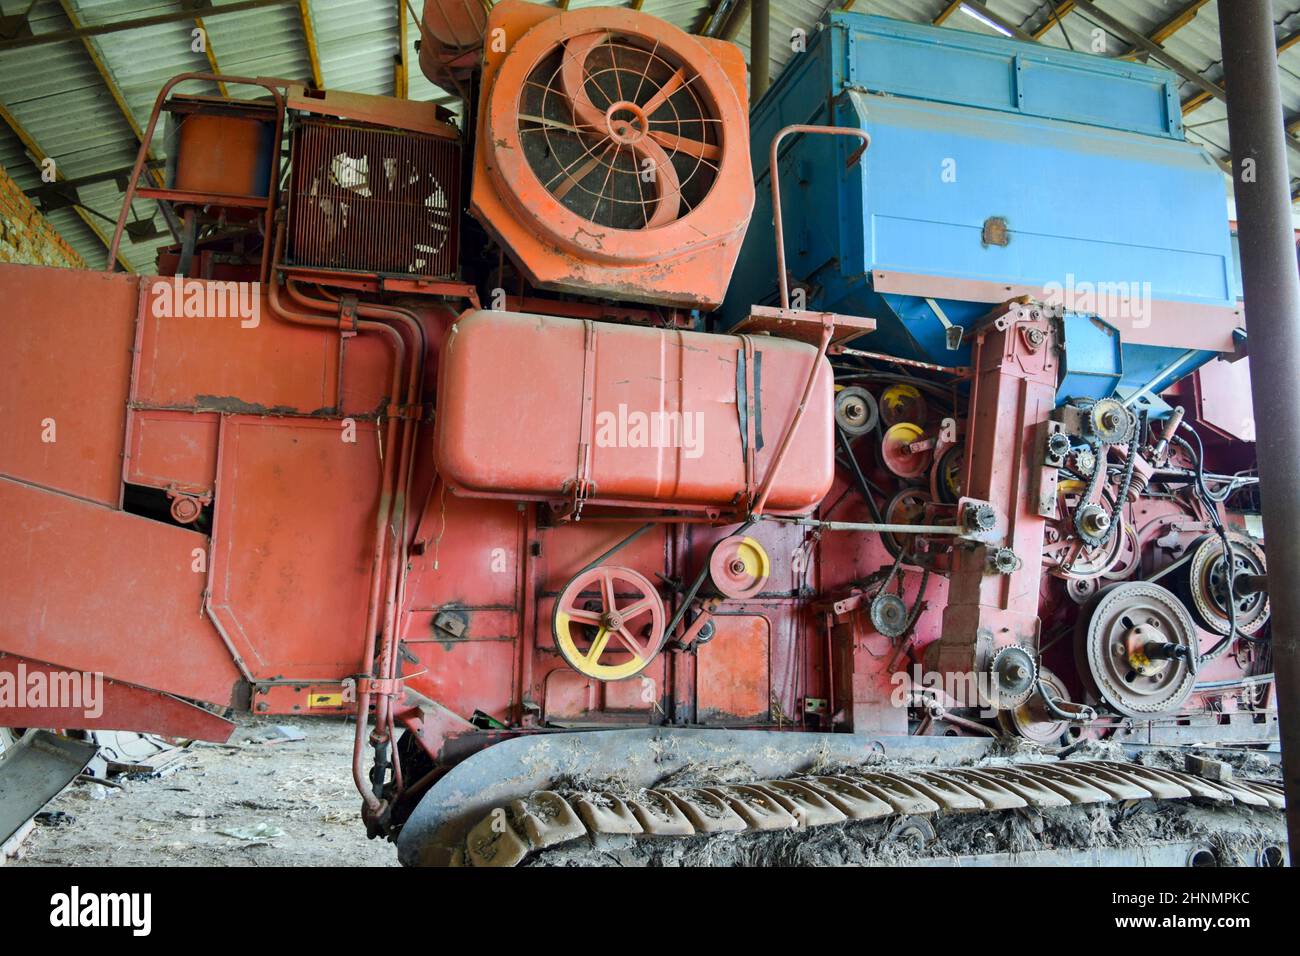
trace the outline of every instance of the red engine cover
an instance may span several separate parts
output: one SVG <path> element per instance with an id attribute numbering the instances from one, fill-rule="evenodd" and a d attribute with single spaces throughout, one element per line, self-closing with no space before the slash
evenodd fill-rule
<path id="1" fill-rule="evenodd" d="M 460 317 L 443 350 L 439 385 L 437 457 L 442 476 L 461 493 L 541 500 L 565 500 L 583 475 L 589 483 L 588 500 L 594 503 L 666 507 L 725 508 L 740 502 L 745 486 L 745 458 L 738 406 L 738 361 L 745 351 L 744 337 L 647 328 L 505 312 L 471 311 Z M 767 510 L 802 513 L 818 504 L 831 487 L 834 471 L 832 372 L 823 359 L 814 391 L 771 492 Z M 816 357 L 814 347 L 784 338 L 754 337 L 755 364 L 761 367 L 757 399 L 761 439 L 755 461 L 756 484 L 761 485 L 785 430 L 789 427 Z"/>

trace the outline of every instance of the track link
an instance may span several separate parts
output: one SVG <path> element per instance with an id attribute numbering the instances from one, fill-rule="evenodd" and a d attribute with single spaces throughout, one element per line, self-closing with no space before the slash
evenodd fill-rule
<path id="1" fill-rule="evenodd" d="M 509 867 L 524 862 L 532 853 L 592 835 L 632 835 L 660 838 L 817 827 L 853 821 L 979 811 L 1058 808 L 1075 805 L 1150 800 L 1185 800 L 1277 810 L 1285 807 L 1280 785 L 1237 779 L 1213 782 L 1184 772 L 1110 761 L 1056 761 L 896 772 L 866 769 L 759 782 L 685 788 L 650 788 L 633 797 L 602 790 L 573 793 L 541 790 L 492 810 L 467 833 L 464 845 L 453 856 L 453 865 Z"/>

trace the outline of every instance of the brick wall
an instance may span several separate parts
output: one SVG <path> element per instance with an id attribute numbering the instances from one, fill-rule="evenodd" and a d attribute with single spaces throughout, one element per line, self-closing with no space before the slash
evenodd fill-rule
<path id="1" fill-rule="evenodd" d="M 86 268 L 86 264 L 78 253 L 68 245 L 28 199 L 4 169 L 0 166 L 0 262 L 22 263 L 73 268 Z"/>

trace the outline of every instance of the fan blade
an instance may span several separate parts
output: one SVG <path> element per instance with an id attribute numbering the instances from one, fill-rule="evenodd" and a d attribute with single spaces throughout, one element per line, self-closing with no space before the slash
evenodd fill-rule
<path id="1" fill-rule="evenodd" d="M 648 136 L 662 146 L 677 152 L 681 152 L 699 158 L 714 160 L 719 160 L 723 152 L 719 146 L 665 132 L 651 131 Z"/>
<path id="2" fill-rule="evenodd" d="M 586 61 L 594 49 L 607 41 L 608 33 L 597 32 L 569 38 L 565 45 L 561 70 L 561 86 L 579 123 L 602 129 L 607 126 L 605 112 L 594 104 L 587 89 L 587 81 L 591 76 L 586 67 Z"/>
<path id="3" fill-rule="evenodd" d="M 685 68 L 679 68 L 648 101 L 640 106 L 647 118 L 651 117 L 659 108 L 665 104 L 670 97 L 685 85 Z"/>

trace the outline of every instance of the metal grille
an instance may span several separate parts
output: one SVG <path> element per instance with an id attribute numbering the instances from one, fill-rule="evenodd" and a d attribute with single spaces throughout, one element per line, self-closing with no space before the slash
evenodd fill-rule
<path id="1" fill-rule="evenodd" d="M 461 153 L 459 143 L 427 134 L 310 118 L 301 120 L 294 137 L 289 258 L 294 264 L 361 272 L 447 278 L 455 277 L 457 264 L 459 191 Z"/>

